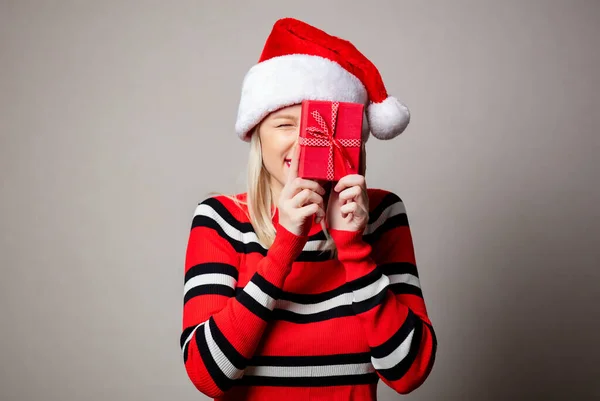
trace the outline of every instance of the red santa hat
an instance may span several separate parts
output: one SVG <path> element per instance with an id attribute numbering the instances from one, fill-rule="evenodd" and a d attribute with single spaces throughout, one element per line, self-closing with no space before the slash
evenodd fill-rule
<path id="1" fill-rule="evenodd" d="M 291 18 L 282 18 L 275 23 L 265 45 L 259 60 L 247 73 L 244 77 L 236 124 L 236 132 L 242 140 L 249 141 L 252 129 L 265 117 L 270 113 L 284 107 L 300 103 L 304 100 L 323 100 L 360 103 L 365 105 L 368 126 L 374 137 L 384 140 L 391 139 L 401 134 L 409 123 L 410 115 L 408 108 L 395 98 L 388 95 L 379 72 L 373 63 L 369 60 L 349 42 L 329 34 L 304 22 Z"/>

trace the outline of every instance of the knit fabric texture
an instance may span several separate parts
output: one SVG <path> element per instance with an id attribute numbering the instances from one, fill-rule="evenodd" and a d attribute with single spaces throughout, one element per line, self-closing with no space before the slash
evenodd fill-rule
<path id="1" fill-rule="evenodd" d="M 416 264 L 412 238 L 404 203 L 394 192 L 369 188 L 370 219 L 364 232 L 329 230 L 337 246 L 338 254 L 335 258 L 320 249 L 326 238 L 319 224 L 314 224 L 305 238 L 297 236 L 278 224 L 277 211 L 272 220 L 278 232 L 274 243 L 268 248 L 260 244 L 245 210 L 226 197 L 219 195 L 204 200 L 195 207 L 185 258 L 183 309 L 183 323 L 180 342 L 185 369 L 191 381 L 200 392 L 217 400 L 345 400 L 368 401 L 377 399 L 377 385 L 380 380 L 399 394 L 407 394 L 420 387 L 429 375 L 434 364 L 437 346 L 436 336 L 427 312 Z M 235 195 L 245 202 L 244 193 Z"/>

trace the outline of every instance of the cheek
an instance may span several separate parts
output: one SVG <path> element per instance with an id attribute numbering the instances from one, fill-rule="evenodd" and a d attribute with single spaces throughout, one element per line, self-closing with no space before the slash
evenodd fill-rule
<path id="1" fill-rule="evenodd" d="M 263 163 L 268 169 L 272 169 L 276 171 L 277 169 L 281 168 L 283 164 L 283 160 L 280 160 L 278 147 L 271 142 L 263 145 L 262 150 L 262 155 Z"/>

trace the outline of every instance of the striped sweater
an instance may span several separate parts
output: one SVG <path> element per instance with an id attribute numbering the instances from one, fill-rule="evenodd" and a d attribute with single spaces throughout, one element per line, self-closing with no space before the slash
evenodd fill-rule
<path id="1" fill-rule="evenodd" d="M 402 395 L 417 389 L 428 376 L 434 363 L 437 341 L 425 304 L 416 265 L 412 239 L 404 204 L 395 193 L 379 189 L 368 189 L 370 209 L 368 225 L 364 232 L 329 230 L 338 248 L 337 257 L 319 247 L 327 240 L 319 224 L 314 224 L 305 238 L 297 236 L 278 224 L 278 210 L 272 218 L 278 235 L 269 249 L 260 244 L 245 210 L 226 197 L 220 195 L 203 200 L 195 209 L 185 256 L 183 323 L 180 341 L 186 373 L 199 392 L 219 400 L 376 400 L 379 379 Z M 246 193 L 236 196 L 246 201 Z"/>

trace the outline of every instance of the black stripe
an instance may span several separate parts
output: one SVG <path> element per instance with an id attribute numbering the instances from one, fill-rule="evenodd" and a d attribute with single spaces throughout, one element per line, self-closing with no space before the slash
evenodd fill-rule
<path id="1" fill-rule="evenodd" d="M 236 239 L 229 237 L 218 223 L 211 218 L 203 215 L 196 215 L 193 220 L 191 228 L 201 226 L 211 228 L 218 232 L 220 236 L 227 240 L 237 252 L 246 254 L 257 253 L 266 256 L 268 249 L 265 249 L 260 243 L 254 242 L 246 244 Z M 227 208 L 218 200 L 214 197 L 206 199 L 201 204 L 209 206 L 229 224 L 242 233 L 246 233 L 255 232 L 250 222 L 241 222 L 235 218 Z M 329 260 L 333 258 L 331 252 L 325 252 L 318 250 L 314 251 L 302 251 L 296 260 L 309 262 Z M 310 236 L 307 241 L 320 240 L 326 240 L 325 233 L 321 231 Z"/>
<path id="2" fill-rule="evenodd" d="M 387 287 L 390 288 L 396 295 L 403 294 L 409 294 L 418 296 L 422 298 L 423 298 L 422 290 L 418 287 L 405 283 L 393 283 L 395 284 L 391 284 Z"/>
<path id="3" fill-rule="evenodd" d="M 257 253 L 266 256 L 268 249 L 266 249 L 260 244 L 256 242 L 252 242 L 247 244 L 232 238 L 227 235 L 215 220 L 206 216 L 198 215 L 193 218 L 192 228 L 199 226 L 209 227 L 217 231 L 219 235 L 228 241 L 237 252 L 246 254 Z M 234 228 L 242 233 L 247 233 L 254 232 L 251 222 L 241 222 L 233 216 L 226 206 L 214 197 L 207 199 L 200 203 L 209 206 L 227 222 Z M 408 222 L 405 212 L 388 219 L 372 233 L 362 236 L 367 243 L 372 244 L 384 233 L 389 230 L 399 226 L 408 226 Z M 369 223 L 376 221 L 387 208 L 395 203 L 403 201 L 396 194 L 389 192 L 375 208 L 370 212 L 369 219 Z M 302 251 L 295 261 L 310 262 L 316 262 L 330 260 L 332 259 L 332 252 L 314 251 Z M 309 237 L 308 241 L 317 240 L 325 240 L 326 238 L 323 231 L 319 231 Z"/>
<path id="4" fill-rule="evenodd" d="M 413 363 L 418 356 L 420 349 L 423 327 L 423 323 L 419 320 L 414 327 L 415 331 L 411 342 L 410 349 L 406 357 L 395 366 L 391 368 L 378 370 L 383 377 L 391 381 L 397 380 L 403 377 L 410 368 Z"/>
<path id="5" fill-rule="evenodd" d="M 429 376 L 429 375 L 432 370 L 435 363 L 437 352 L 438 343 L 437 340 L 437 336 L 434 329 L 432 325 L 425 322 L 422 323 L 430 330 L 430 331 L 432 338 L 432 351 L 430 360 L 428 364 L 428 366 L 425 372 L 425 377 Z"/>
<path id="6" fill-rule="evenodd" d="M 375 243 L 384 233 L 398 227 L 405 226 L 409 226 L 406 213 L 402 213 L 390 217 L 386 219 L 384 223 L 380 226 L 372 233 L 363 235 L 363 240 L 371 245 Z"/>
<path id="7" fill-rule="evenodd" d="M 277 287 L 273 284 L 268 281 L 257 272 L 253 276 L 250 281 L 251 281 L 257 286 L 264 292 L 271 297 L 278 300 L 282 293 L 282 289 Z"/>
<path id="8" fill-rule="evenodd" d="M 254 366 L 318 366 L 335 365 L 350 364 L 371 363 L 371 356 L 369 352 L 364 352 L 362 353 L 354 353 L 327 355 L 295 356 L 278 356 L 256 355 L 251 358 L 249 365 Z"/>
<path id="9" fill-rule="evenodd" d="M 184 305 L 190 300 L 197 296 L 206 295 L 221 295 L 227 297 L 231 297 L 235 296 L 235 290 L 227 285 L 217 284 L 207 284 L 191 288 L 184 296 Z"/>
<path id="10" fill-rule="evenodd" d="M 196 215 L 194 219 L 193 227 L 201 226 L 213 229 L 225 240 L 229 242 L 236 252 L 244 254 L 258 253 L 263 256 L 267 256 L 268 249 L 265 248 L 257 242 L 245 243 L 228 236 L 220 225 L 213 219 L 203 215 Z M 295 261 L 314 262 L 318 262 L 332 259 L 332 253 L 319 250 L 312 251 L 302 251 Z M 308 241 L 310 241 L 317 237 L 324 236 L 324 233 L 320 232 L 309 237 Z"/>
<path id="11" fill-rule="evenodd" d="M 254 314 L 260 318 L 265 321 L 269 321 L 272 313 L 272 311 L 262 305 L 253 298 L 245 291 L 241 291 L 235 298 L 250 311 Z"/>
<path id="12" fill-rule="evenodd" d="M 376 372 L 365 374 L 322 377 L 307 377 L 289 378 L 256 376 L 244 375 L 240 380 L 236 381 L 236 385 L 251 386 L 265 386 L 288 387 L 314 387 L 337 386 L 352 385 L 371 384 L 375 384 L 379 381 L 379 377 Z"/>
<path id="13" fill-rule="evenodd" d="M 217 214 L 221 216 L 224 220 L 237 230 L 243 233 L 249 233 L 254 232 L 254 228 L 250 222 L 241 222 L 234 217 L 224 204 L 214 197 L 205 199 L 201 204 L 209 206 L 214 209 Z M 308 237 L 308 241 L 315 240 L 325 240 L 326 238 L 324 232 L 320 231 Z M 198 225 L 192 223 L 192 228 Z"/>
<path id="14" fill-rule="evenodd" d="M 186 328 L 185 328 L 180 336 L 180 348 L 182 348 L 185 342 L 185 341 L 189 336 L 196 326 L 191 326 Z"/>
<path id="15" fill-rule="evenodd" d="M 241 370 L 246 368 L 248 364 L 248 358 L 245 357 L 235 349 L 235 348 L 227 339 L 216 324 L 212 316 L 209 320 L 209 327 L 212 336 L 215 342 L 219 348 L 227 358 L 236 368 Z"/>
<path id="16" fill-rule="evenodd" d="M 419 274 L 417 268 L 414 264 L 407 262 L 393 262 L 391 263 L 381 264 L 377 266 L 381 269 L 382 273 L 386 275 L 401 274 L 410 274 L 418 278 Z"/>
<path id="17" fill-rule="evenodd" d="M 371 224 L 378 220 L 383 212 L 389 207 L 396 203 L 403 203 L 400 197 L 394 193 L 390 192 L 384 196 L 376 207 L 375 207 L 370 211 L 368 224 Z"/>
<path id="18" fill-rule="evenodd" d="M 390 276 L 396 274 L 409 274 L 419 279 L 419 274 L 417 268 L 414 264 L 407 262 L 396 262 L 394 263 L 383 264 L 378 266 L 385 275 Z M 410 284 L 400 282 L 402 283 L 390 283 L 389 288 L 396 294 L 409 294 L 418 296 L 423 298 L 423 296 L 421 288 Z"/>
<path id="19" fill-rule="evenodd" d="M 205 336 L 204 329 L 205 322 L 197 330 L 195 334 L 196 343 L 202 359 L 209 374 L 219 389 L 224 392 L 225 391 L 232 387 L 235 381 L 228 378 L 221 370 L 215 361 L 208 347 Z"/>
<path id="20" fill-rule="evenodd" d="M 237 230 L 243 233 L 253 232 L 253 225 L 249 222 L 241 222 L 234 217 L 226 206 L 215 197 L 211 197 L 204 200 L 198 205 L 206 205 L 210 207 L 229 224 Z M 192 228 L 197 227 L 197 222 L 195 217 L 192 224 Z"/>
<path id="21" fill-rule="evenodd" d="M 281 292 L 277 298 L 278 299 L 306 305 L 324 302 L 342 295 L 362 288 L 378 280 L 380 276 L 378 269 L 375 269 L 366 276 L 361 277 L 350 282 L 345 283 L 331 290 L 326 291 L 314 294 L 295 293 L 284 291 Z M 403 283 L 398 283 L 396 284 L 390 284 L 389 287 L 393 289 L 397 287 L 395 293 L 413 293 L 417 290 L 411 289 L 416 287 Z M 245 287 L 236 287 L 235 292 L 236 295 L 242 292 Z"/>
<path id="22" fill-rule="evenodd" d="M 382 276 L 382 271 L 375 267 L 372 271 L 365 275 L 349 282 L 347 282 L 348 288 L 351 291 L 355 291 L 364 288 L 369 285 L 370 285 L 379 280 Z"/>
<path id="23" fill-rule="evenodd" d="M 278 299 L 303 304 L 316 304 L 322 302 L 327 301 L 340 295 L 342 295 L 351 291 L 347 283 L 346 283 L 336 288 L 320 293 L 314 294 L 294 293 L 282 291 L 278 298 Z M 235 290 L 237 294 L 243 291 L 244 287 L 237 287 Z"/>
<path id="24" fill-rule="evenodd" d="M 315 294 L 292 293 L 283 291 L 279 298 L 279 299 L 289 301 L 296 303 L 305 304 L 316 304 L 322 302 L 327 301 L 336 297 L 352 291 L 351 290 L 349 283 L 345 283 L 334 289 Z"/>
<path id="25" fill-rule="evenodd" d="M 397 331 L 393 334 L 391 338 L 382 344 L 371 348 L 371 355 L 375 358 L 379 359 L 385 357 L 398 348 L 401 344 L 415 327 L 415 324 L 419 325 L 420 321 L 414 313 L 409 309 L 406 319 Z"/>
<path id="26" fill-rule="evenodd" d="M 183 331 L 180 337 L 180 347 L 182 348 L 184 364 L 187 362 L 188 356 L 188 351 L 191 341 L 184 345 L 184 344 L 186 340 L 193 331 L 196 326 L 190 326 L 183 330 Z"/>
<path id="27" fill-rule="evenodd" d="M 184 365 L 186 362 L 187 364 L 188 355 L 188 351 L 190 343 L 189 341 L 185 346 L 183 352 Z"/>
<path id="28" fill-rule="evenodd" d="M 322 312 L 305 315 L 282 309 L 275 308 L 270 314 L 270 321 L 285 321 L 300 324 L 319 322 L 342 317 L 353 316 L 354 312 L 349 304 L 336 307 Z M 333 292 L 329 292 L 332 296 L 323 296 L 320 294 L 302 294 L 282 292 L 279 299 L 284 300 L 289 300 L 293 302 L 298 302 L 304 304 L 312 304 L 333 298 Z M 236 297 L 243 293 L 243 287 L 236 288 Z M 336 289 L 335 293 L 342 293 L 347 292 Z"/>
<path id="29" fill-rule="evenodd" d="M 222 227 L 217 221 L 210 217 L 203 215 L 196 215 L 193 220 L 192 229 L 198 227 L 204 227 L 212 229 L 216 231 L 218 235 L 229 242 L 234 249 L 238 252 L 244 252 L 244 244 L 240 241 L 234 239 L 228 236 Z"/>
<path id="30" fill-rule="evenodd" d="M 270 321 L 286 321 L 301 324 L 319 322 L 342 317 L 353 316 L 371 309 L 383 302 L 387 291 L 381 291 L 380 293 L 364 301 L 353 304 L 341 305 L 325 311 L 309 314 L 300 314 L 287 310 L 276 308 L 271 313 Z M 350 283 L 346 283 L 333 290 L 316 294 L 307 294 L 293 293 L 282 291 L 280 296 L 277 299 L 308 305 L 327 301 L 335 297 L 364 287 L 371 284 L 379 279 L 382 275 L 378 270 L 374 270 L 365 276 L 355 280 Z M 403 283 L 389 284 L 385 289 L 391 289 L 394 294 L 411 294 L 420 295 L 420 288 Z M 237 287 L 235 291 L 236 297 L 243 292 L 244 287 Z"/>
<path id="31" fill-rule="evenodd" d="M 382 289 L 379 293 L 372 297 L 363 301 L 359 302 L 353 302 L 352 307 L 356 315 L 363 313 L 372 309 L 382 304 L 387 294 L 387 286 Z"/>
<path id="32" fill-rule="evenodd" d="M 203 263 L 192 266 L 186 273 L 184 279 L 184 284 L 194 277 L 199 276 L 203 274 L 212 274 L 216 273 L 228 275 L 232 277 L 237 281 L 238 279 L 238 271 L 235 266 L 230 264 L 214 262 L 209 262 L 207 263 Z"/>

